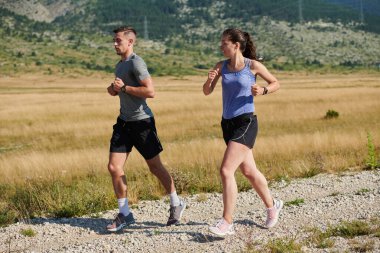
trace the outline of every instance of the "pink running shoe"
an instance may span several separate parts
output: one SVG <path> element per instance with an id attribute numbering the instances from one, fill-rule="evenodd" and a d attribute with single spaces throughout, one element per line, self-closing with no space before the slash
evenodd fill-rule
<path id="1" fill-rule="evenodd" d="M 233 224 L 229 224 L 223 217 L 221 220 L 219 220 L 215 226 L 210 226 L 209 228 L 210 232 L 211 232 L 219 236 L 232 235 L 235 233 L 233 226 Z"/>
<path id="2" fill-rule="evenodd" d="M 267 228 L 271 228 L 275 226 L 278 221 L 279 215 L 281 210 L 283 206 L 283 201 L 281 200 L 275 200 L 275 199 L 273 200 L 274 206 L 271 208 L 267 208 L 267 217 L 266 224 L 265 224 Z"/>

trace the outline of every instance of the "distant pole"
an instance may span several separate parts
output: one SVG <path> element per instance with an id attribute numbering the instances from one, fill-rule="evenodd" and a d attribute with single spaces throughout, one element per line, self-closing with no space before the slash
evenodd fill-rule
<path id="1" fill-rule="evenodd" d="M 149 39 L 148 32 L 148 22 L 146 16 L 144 16 L 144 39 L 147 40 Z"/>
<path id="2" fill-rule="evenodd" d="M 298 0 L 299 17 L 299 21 L 301 25 L 303 22 L 303 15 L 302 4 L 302 0 Z"/>
<path id="3" fill-rule="evenodd" d="M 364 19 L 363 4 L 363 0 L 360 0 L 360 20 L 361 24 L 364 24 Z"/>

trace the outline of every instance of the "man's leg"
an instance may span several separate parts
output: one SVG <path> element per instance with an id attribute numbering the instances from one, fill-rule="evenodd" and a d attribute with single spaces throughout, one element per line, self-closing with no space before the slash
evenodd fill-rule
<path id="1" fill-rule="evenodd" d="M 125 162 L 128 157 L 129 153 L 112 153 L 112 151 L 109 155 L 108 171 L 109 171 L 112 178 L 112 181 L 115 194 L 118 199 L 127 197 L 127 188 L 125 175 L 123 170 Z"/>
<path id="2" fill-rule="evenodd" d="M 107 226 L 107 230 L 114 232 L 119 230 L 123 228 L 124 226 L 129 225 L 135 222 L 132 214 L 129 209 L 127 195 L 127 190 L 126 179 L 123 168 L 126 160 L 129 154 L 130 153 L 116 153 L 110 152 L 109 158 L 108 169 L 111 175 L 115 194 L 118 200 L 119 212 L 111 224 Z"/>
<path id="3" fill-rule="evenodd" d="M 148 166 L 152 174 L 154 174 L 159 180 L 164 187 L 168 195 L 169 194 L 173 192 L 176 191 L 174 184 L 174 182 L 171 176 L 162 163 L 159 155 L 156 155 L 156 156 L 148 160 L 146 160 Z"/>
<path id="4" fill-rule="evenodd" d="M 175 190 L 174 182 L 171 176 L 162 163 L 159 155 L 157 155 L 150 159 L 146 160 L 146 161 L 151 172 L 153 174 L 156 176 L 164 187 L 167 193 L 170 197 L 170 213 L 169 218 L 167 224 L 168 226 L 177 224 L 180 220 L 185 209 L 186 205 L 182 200 L 181 202 Z"/>

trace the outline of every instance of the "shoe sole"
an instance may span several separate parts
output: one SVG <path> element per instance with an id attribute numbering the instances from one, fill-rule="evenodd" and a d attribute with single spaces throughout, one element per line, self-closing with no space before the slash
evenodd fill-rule
<path id="1" fill-rule="evenodd" d="M 219 236 L 223 236 L 221 237 L 228 235 L 234 235 L 235 233 L 235 231 L 231 231 L 224 233 L 219 233 L 214 231 L 209 228 L 209 231 L 214 234 Z"/>
<path id="2" fill-rule="evenodd" d="M 135 223 L 135 220 L 127 222 L 123 224 L 122 224 L 119 226 L 118 227 L 109 229 L 107 228 L 108 231 L 112 232 L 116 232 L 123 229 L 125 227 L 131 225 Z"/>
<path id="3" fill-rule="evenodd" d="M 111 229 L 107 228 L 108 231 L 112 232 L 116 232 L 122 229 L 126 226 L 128 225 L 126 224 L 121 224 L 121 225 L 115 228 L 109 228 Z"/>

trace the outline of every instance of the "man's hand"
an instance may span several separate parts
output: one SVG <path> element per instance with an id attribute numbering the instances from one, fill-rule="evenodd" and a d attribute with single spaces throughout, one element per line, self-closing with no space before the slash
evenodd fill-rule
<path id="1" fill-rule="evenodd" d="M 119 92 L 120 92 L 122 87 L 125 85 L 121 78 L 116 77 L 114 83 L 113 87 L 114 91 Z"/>

